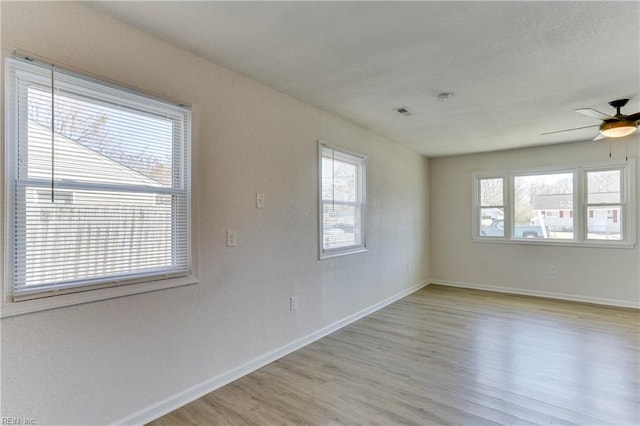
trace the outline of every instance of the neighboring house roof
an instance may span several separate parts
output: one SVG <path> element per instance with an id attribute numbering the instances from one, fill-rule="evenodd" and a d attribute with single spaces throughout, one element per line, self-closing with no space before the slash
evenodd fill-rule
<path id="1" fill-rule="evenodd" d="M 96 183 L 129 184 L 156 186 L 163 186 L 160 183 L 78 142 L 73 141 L 56 133 L 54 142 L 55 146 L 55 180 L 70 180 Z M 28 173 L 29 178 L 42 179 L 51 179 L 51 130 L 29 119 L 28 131 L 29 135 Z M 82 168 L 78 168 L 77 164 L 82 164 Z"/>
<path id="2" fill-rule="evenodd" d="M 534 196 L 533 207 L 534 210 L 567 210 L 573 208 L 573 194 L 540 194 Z M 619 203 L 620 197 L 619 192 L 613 193 L 597 193 L 589 194 L 589 202 L 595 204 L 605 204 L 609 203 L 614 204 Z"/>

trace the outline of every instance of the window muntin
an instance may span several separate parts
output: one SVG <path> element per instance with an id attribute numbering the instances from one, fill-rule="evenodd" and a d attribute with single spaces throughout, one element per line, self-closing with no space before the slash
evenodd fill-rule
<path id="1" fill-rule="evenodd" d="M 473 173 L 475 218 L 473 224 L 473 237 L 475 241 L 496 242 L 516 242 L 538 244 L 561 244 L 614 247 L 629 247 L 635 245 L 635 200 L 633 196 L 635 189 L 635 160 L 623 162 L 549 170 L 540 170 L 527 172 L 517 171 L 497 173 Z M 504 178 L 505 193 L 504 220 L 493 223 L 493 232 L 489 232 L 489 225 L 483 221 L 482 212 L 486 179 Z M 503 234 L 499 230 L 501 225 L 505 230 Z M 535 231 L 537 235 L 524 233 Z"/>
<path id="2" fill-rule="evenodd" d="M 189 183 L 190 111 L 186 108 L 155 99 L 75 74 L 16 59 L 7 59 L 6 66 L 7 153 L 6 157 L 12 217 L 9 232 L 13 237 L 9 249 L 13 274 L 10 293 L 15 301 L 108 286 L 189 275 L 190 269 L 189 231 Z"/>
<path id="3" fill-rule="evenodd" d="M 366 251 L 364 214 L 365 210 L 365 191 L 366 161 L 365 157 L 342 150 L 323 144 L 319 144 L 320 156 L 320 233 L 320 259 Z"/>

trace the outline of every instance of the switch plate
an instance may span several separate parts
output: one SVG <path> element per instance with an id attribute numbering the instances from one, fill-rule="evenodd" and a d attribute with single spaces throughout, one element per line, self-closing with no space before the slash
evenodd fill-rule
<path id="1" fill-rule="evenodd" d="M 290 299 L 290 311 L 296 311 L 298 306 L 298 297 L 296 296 L 292 296 Z"/>
<path id="2" fill-rule="evenodd" d="M 237 240 L 236 239 L 236 231 L 234 230 L 227 230 L 226 241 L 227 248 L 228 247 L 235 247 L 236 245 Z"/>
<path id="3" fill-rule="evenodd" d="M 265 205 L 264 206 L 265 198 L 265 194 L 261 193 L 258 193 L 256 196 L 256 208 L 261 209 L 263 209 Z"/>

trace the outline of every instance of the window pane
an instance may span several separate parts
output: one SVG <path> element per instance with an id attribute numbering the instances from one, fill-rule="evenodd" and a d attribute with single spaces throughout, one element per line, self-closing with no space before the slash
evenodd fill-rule
<path id="1" fill-rule="evenodd" d="M 363 212 L 364 211 L 365 158 L 323 145 L 321 145 L 321 160 L 320 164 L 321 192 L 322 199 L 320 204 L 321 226 L 321 248 L 320 257 L 322 258 L 362 251 L 365 247 Z"/>
<path id="2" fill-rule="evenodd" d="M 504 208 L 480 208 L 480 236 L 495 237 L 504 237 Z"/>
<path id="3" fill-rule="evenodd" d="M 322 198 L 325 200 L 345 201 L 356 202 L 358 197 L 357 190 L 357 165 L 329 158 L 323 158 L 322 165 Z"/>
<path id="4" fill-rule="evenodd" d="M 360 233 L 356 231 L 360 228 L 359 220 L 360 214 L 360 207 L 354 204 L 343 204 L 328 202 L 323 204 L 323 216 L 324 218 L 323 231 L 324 236 L 323 245 L 325 249 L 337 248 L 357 245 L 361 244 Z"/>
<path id="5" fill-rule="evenodd" d="M 504 204 L 503 191 L 503 178 L 491 178 L 489 179 L 480 179 L 480 206 L 501 206 Z"/>
<path id="6" fill-rule="evenodd" d="M 621 203 L 621 197 L 620 193 L 621 185 L 621 170 L 609 170 L 607 171 L 592 171 L 587 173 L 588 198 L 587 203 L 593 204 Z"/>
<path id="7" fill-rule="evenodd" d="M 139 185 L 171 187 L 173 159 L 173 120 L 118 105 L 114 105 L 59 90 L 54 93 L 55 103 L 54 130 L 55 178 L 106 183 L 129 183 Z M 51 89 L 36 85 L 28 87 L 29 141 L 29 153 L 28 174 L 30 178 L 51 178 Z M 134 172 L 138 178 L 132 182 L 130 176 Z M 76 160 L 81 157 L 82 165 Z"/>
<path id="8" fill-rule="evenodd" d="M 587 238 L 597 240 L 620 240 L 622 232 L 622 215 L 620 206 L 589 206 L 587 213 Z"/>
<path id="9" fill-rule="evenodd" d="M 16 248 L 26 253 L 24 283 L 26 288 L 46 284 L 59 284 L 119 275 L 186 267 L 187 258 L 175 259 L 172 250 L 172 209 L 171 196 L 162 197 L 152 193 L 147 194 L 112 192 L 108 193 L 82 190 L 66 191 L 56 191 L 62 196 L 51 203 L 50 192 L 26 187 L 25 239 Z M 183 209 L 187 197 L 181 197 Z"/>
<path id="10" fill-rule="evenodd" d="M 562 239 L 573 239 L 573 173 L 543 174 L 542 175 L 520 176 L 514 177 L 514 227 L 513 234 L 514 238 L 539 238 Z"/>

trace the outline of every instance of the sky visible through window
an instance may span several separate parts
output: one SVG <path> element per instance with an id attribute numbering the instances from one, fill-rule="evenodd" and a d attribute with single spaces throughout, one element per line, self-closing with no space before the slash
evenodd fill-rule
<path id="1" fill-rule="evenodd" d="M 131 108 L 93 100 L 58 91 L 55 95 L 55 111 L 54 130 L 56 134 L 81 144 L 116 162 L 152 179 L 164 186 L 171 186 L 172 168 L 172 160 L 173 120 L 136 111 Z M 51 92 L 47 87 L 31 86 L 28 91 L 29 101 L 29 118 L 47 128 L 51 129 Z"/>

